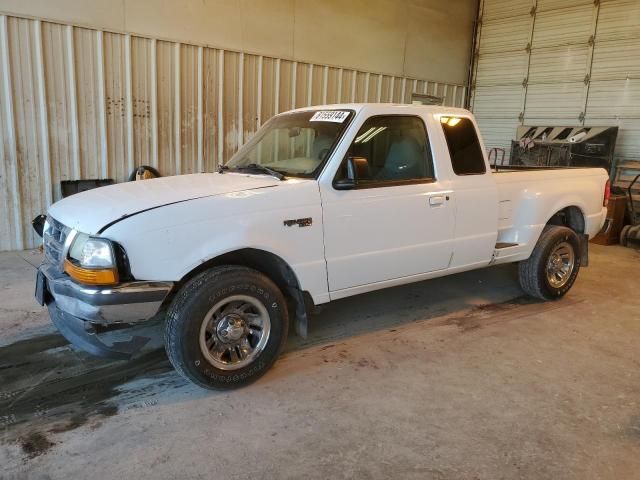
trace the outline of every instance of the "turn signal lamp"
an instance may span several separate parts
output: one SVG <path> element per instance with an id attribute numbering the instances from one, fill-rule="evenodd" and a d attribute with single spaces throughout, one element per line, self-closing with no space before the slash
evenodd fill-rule
<path id="1" fill-rule="evenodd" d="M 112 285 L 118 283 L 118 273 L 115 268 L 101 269 L 91 269 L 78 266 L 73 263 L 68 259 L 65 259 L 64 266 L 64 271 L 72 278 L 80 283 L 90 285 Z"/>

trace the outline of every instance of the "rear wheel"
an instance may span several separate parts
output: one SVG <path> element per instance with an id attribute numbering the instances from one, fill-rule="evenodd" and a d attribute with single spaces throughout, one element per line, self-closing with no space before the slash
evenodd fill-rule
<path id="1" fill-rule="evenodd" d="M 550 300 L 562 297 L 569 291 L 576 279 L 580 268 L 580 243 L 577 234 L 572 230 L 566 227 L 556 226 L 547 226 L 543 231 L 529 259 L 519 263 L 519 278 L 522 289 L 530 296 L 544 300 Z"/>
<path id="2" fill-rule="evenodd" d="M 167 313 L 165 344 L 168 356 L 175 369 L 186 378 L 204 388 L 217 389 L 231 388 L 252 382 L 266 372 L 276 359 L 286 339 L 288 328 L 288 316 L 285 300 L 279 289 L 269 278 L 254 270 L 244 267 L 229 266 L 213 268 L 193 278 L 178 292 Z"/>

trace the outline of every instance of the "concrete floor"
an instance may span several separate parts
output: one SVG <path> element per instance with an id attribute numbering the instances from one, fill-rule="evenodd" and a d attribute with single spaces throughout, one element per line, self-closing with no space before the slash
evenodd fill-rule
<path id="1" fill-rule="evenodd" d="M 591 266 L 582 271 L 571 293 L 556 303 L 536 303 L 523 298 L 516 282 L 514 266 L 496 267 L 347 299 L 328 306 L 313 322 L 309 340 L 291 339 L 283 357 L 263 379 L 244 389 L 222 393 L 205 392 L 186 383 L 169 368 L 158 339 L 145 354 L 128 363 L 95 359 L 73 350 L 50 326 L 47 314 L 32 301 L 34 267 L 39 261 L 38 253 L 0 254 L 0 466 L 0 478 L 156 478 L 278 478 L 561 479 L 640 478 L 640 253 L 629 248 L 592 246 Z"/>

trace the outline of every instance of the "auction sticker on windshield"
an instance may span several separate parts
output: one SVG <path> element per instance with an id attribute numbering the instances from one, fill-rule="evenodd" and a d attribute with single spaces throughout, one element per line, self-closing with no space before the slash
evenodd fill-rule
<path id="1" fill-rule="evenodd" d="M 311 117 L 310 121 L 320 121 L 340 123 L 344 122 L 348 117 L 349 113 L 348 111 L 337 111 L 331 110 L 329 111 L 318 111 Z"/>

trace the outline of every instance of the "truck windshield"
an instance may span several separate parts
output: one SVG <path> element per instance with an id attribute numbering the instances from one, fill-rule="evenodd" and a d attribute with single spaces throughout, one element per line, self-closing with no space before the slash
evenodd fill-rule
<path id="1" fill-rule="evenodd" d="M 264 172 L 268 169 L 287 176 L 311 178 L 316 178 L 325 162 L 328 158 L 355 114 L 351 110 L 312 110 L 279 115 L 270 120 L 256 133 L 254 137 L 233 156 L 225 166 L 230 170 Z"/>

